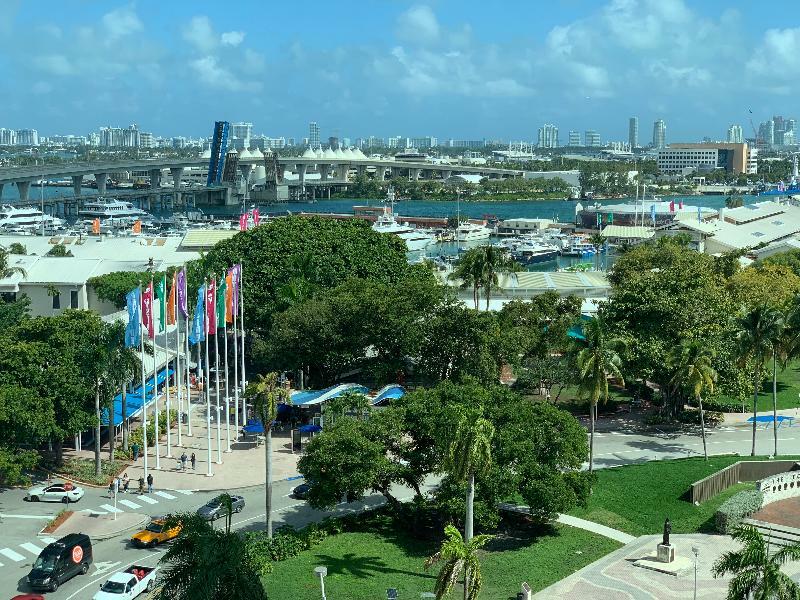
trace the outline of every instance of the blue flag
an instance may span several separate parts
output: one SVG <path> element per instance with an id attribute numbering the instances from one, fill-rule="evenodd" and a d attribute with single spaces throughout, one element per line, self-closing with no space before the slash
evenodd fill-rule
<path id="1" fill-rule="evenodd" d="M 205 284 L 199 287 L 196 307 L 193 316 L 191 330 L 189 336 L 189 340 L 192 345 L 194 345 L 205 340 L 205 319 L 204 308 Z"/>
<path id="2" fill-rule="evenodd" d="M 128 321 L 125 332 L 125 343 L 126 347 L 136 347 L 140 346 L 141 332 L 141 292 L 139 288 L 135 288 L 126 295 L 128 317 Z"/>
<path id="3" fill-rule="evenodd" d="M 651 207 L 651 218 L 653 222 L 654 226 L 656 222 L 656 209 L 655 204 L 652 204 Z"/>
<path id="4" fill-rule="evenodd" d="M 697 208 L 698 222 L 702 221 L 702 213 L 701 208 L 699 205 Z"/>

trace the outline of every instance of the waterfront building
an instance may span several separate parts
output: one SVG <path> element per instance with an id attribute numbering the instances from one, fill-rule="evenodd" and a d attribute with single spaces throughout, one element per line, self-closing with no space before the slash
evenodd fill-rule
<path id="1" fill-rule="evenodd" d="M 438 145 L 438 138 L 431 136 L 421 137 L 411 138 L 411 146 L 419 150 L 424 149 L 429 149 Z"/>
<path id="2" fill-rule="evenodd" d="M 17 137 L 16 130 L 3 128 L 0 128 L 0 145 L 16 145 L 17 141 Z"/>
<path id="3" fill-rule="evenodd" d="M 758 154 L 759 150 L 755 147 L 748 147 L 747 160 L 746 174 L 756 174 L 758 171 Z"/>
<path id="4" fill-rule="evenodd" d="M 39 140 L 38 131 L 35 129 L 20 129 L 16 131 L 17 145 L 26 146 L 39 146 Z"/>
<path id="5" fill-rule="evenodd" d="M 581 141 L 580 132 L 576 130 L 570 130 L 568 136 L 568 146 L 573 147 L 581 147 Z"/>
<path id="6" fill-rule="evenodd" d="M 586 130 L 584 134 L 584 146 L 596 148 L 601 147 L 601 141 L 600 134 L 595 130 Z"/>
<path id="7" fill-rule="evenodd" d="M 694 218 L 696 222 L 699 209 L 703 220 L 716 215 L 717 210 L 656 198 L 649 200 L 641 200 L 609 205 L 602 205 L 598 203 L 585 208 L 579 203 L 576 207 L 576 221 L 579 226 L 590 229 L 596 229 L 599 223 L 603 228 L 607 225 L 637 226 L 644 227 L 662 227 L 672 223 L 679 218 Z"/>
<path id="8" fill-rule="evenodd" d="M 654 149 L 658 150 L 666 148 L 666 125 L 664 120 L 660 119 L 654 122 L 652 142 L 652 145 Z"/>
<path id="9" fill-rule="evenodd" d="M 743 130 L 741 125 L 733 124 L 728 128 L 727 137 L 727 143 L 744 143 L 743 134 Z"/>
<path id="10" fill-rule="evenodd" d="M 737 174 L 747 172 L 748 148 L 746 143 L 683 143 L 681 144 L 672 144 L 667 148 L 658 151 L 657 158 L 657 163 L 659 170 L 662 174 L 685 174 L 691 171 L 708 171 L 716 169 L 723 169 L 729 173 Z"/>
<path id="11" fill-rule="evenodd" d="M 140 146 L 144 148 L 151 148 L 155 146 L 154 138 L 152 133 L 148 132 L 140 132 L 139 136 L 140 142 Z"/>
<path id="12" fill-rule="evenodd" d="M 449 147 L 456 148 L 481 149 L 486 146 L 486 140 L 456 140 L 450 139 L 448 145 Z"/>
<path id="13" fill-rule="evenodd" d="M 639 147 L 639 122 L 638 117 L 629 117 L 629 137 L 628 141 L 631 151 Z"/>
<path id="14" fill-rule="evenodd" d="M 129 127 L 122 131 L 121 136 L 121 145 L 124 147 L 140 147 L 140 133 L 136 124 L 131 124 Z"/>
<path id="15" fill-rule="evenodd" d="M 538 129 L 538 148 L 558 148 L 559 144 L 558 139 L 558 127 L 552 124 L 546 124 Z"/>
<path id="16" fill-rule="evenodd" d="M 784 131 L 782 137 L 782 146 L 793 146 L 796 144 L 795 133 L 794 131 Z"/>
<path id="17" fill-rule="evenodd" d="M 313 148 L 321 148 L 320 139 L 320 131 L 317 122 L 309 122 L 309 132 L 308 145 Z"/>

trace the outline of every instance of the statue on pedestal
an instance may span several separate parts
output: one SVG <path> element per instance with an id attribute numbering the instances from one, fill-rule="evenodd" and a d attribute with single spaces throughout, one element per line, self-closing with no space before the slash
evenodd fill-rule
<path id="1" fill-rule="evenodd" d="M 670 544 L 671 522 L 667 517 L 664 523 L 663 532 L 662 545 L 669 546 Z"/>

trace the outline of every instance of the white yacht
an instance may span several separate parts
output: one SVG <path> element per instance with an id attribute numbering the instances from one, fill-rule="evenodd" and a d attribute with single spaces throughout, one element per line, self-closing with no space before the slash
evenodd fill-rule
<path id="1" fill-rule="evenodd" d="M 414 227 L 408 224 L 402 224 L 397 222 L 393 210 L 395 196 L 392 188 L 390 187 L 387 194 L 387 198 L 390 203 L 389 207 L 386 207 L 383 214 L 378 217 L 371 229 L 381 233 L 389 233 L 395 235 L 404 241 L 409 252 L 420 251 L 437 242 L 436 236 L 425 230 Z"/>
<path id="2" fill-rule="evenodd" d="M 455 239 L 458 242 L 466 242 L 484 240 L 489 239 L 492 233 L 492 230 L 485 226 L 472 223 L 468 221 L 465 221 L 460 224 L 456 230 Z"/>
<path id="3" fill-rule="evenodd" d="M 111 198 L 100 198 L 84 202 L 82 208 L 78 211 L 78 215 L 90 219 L 98 218 L 102 220 L 109 219 L 113 219 L 123 221 L 134 221 L 145 216 L 150 216 L 147 212 L 135 207 L 132 203 Z"/>
<path id="4" fill-rule="evenodd" d="M 45 229 L 51 229 L 64 226 L 65 221 L 59 218 L 44 214 L 40 210 L 30 207 L 16 207 L 9 205 L 3 205 L 0 209 L 0 228 L 5 230 L 18 229 L 36 229 L 41 227 L 44 222 Z"/>

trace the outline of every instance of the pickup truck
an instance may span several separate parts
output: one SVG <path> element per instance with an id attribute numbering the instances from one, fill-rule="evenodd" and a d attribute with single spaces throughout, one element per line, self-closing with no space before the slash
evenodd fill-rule
<path id="1" fill-rule="evenodd" d="M 146 591 L 150 592 L 154 589 L 157 567 L 150 567 L 134 565 L 122 571 L 115 573 L 101 586 L 100 591 L 93 596 L 93 600 L 131 600 L 137 597 L 142 593 Z"/>

